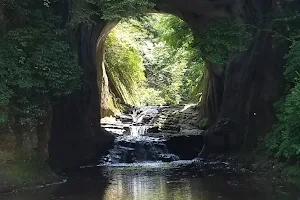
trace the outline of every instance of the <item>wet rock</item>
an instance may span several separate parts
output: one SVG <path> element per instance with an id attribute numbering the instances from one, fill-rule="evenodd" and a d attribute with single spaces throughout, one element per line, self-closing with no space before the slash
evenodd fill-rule
<path id="1" fill-rule="evenodd" d="M 197 157 L 203 146 L 204 142 L 204 140 L 203 135 L 175 135 L 166 140 L 165 144 L 170 153 L 172 153 L 177 155 L 181 158 L 179 159 L 188 160 L 193 159 Z"/>
<path id="2" fill-rule="evenodd" d="M 159 156 L 159 160 L 163 161 L 164 162 L 171 162 L 180 160 L 180 159 L 177 155 L 171 154 L 160 154 Z"/>
<path id="3" fill-rule="evenodd" d="M 178 133 L 180 130 L 180 126 L 178 125 L 165 125 L 161 128 L 163 131 L 170 132 L 174 132 Z"/>
<path id="4" fill-rule="evenodd" d="M 187 160 L 195 158 L 201 150 L 203 145 L 203 136 L 201 135 L 203 131 L 197 128 L 198 116 L 197 108 L 195 110 L 193 105 L 178 105 L 176 106 L 167 106 L 163 107 L 153 106 L 148 106 L 137 108 L 132 112 L 131 122 L 125 121 L 131 117 L 120 118 L 123 127 L 122 130 L 126 129 L 123 135 L 131 135 L 129 136 L 118 136 L 116 140 L 114 150 L 110 152 L 112 157 L 111 162 L 127 162 L 156 161 L 160 160 L 166 162 L 172 162 L 181 159 Z M 117 124 L 117 128 L 121 125 Z"/>
<path id="5" fill-rule="evenodd" d="M 54 172 L 58 174 L 62 174 L 69 171 L 73 169 L 80 168 L 81 166 L 97 162 L 99 158 L 106 154 L 114 145 L 115 136 L 111 134 L 103 129 L 100 129 L 92 135 L 84 135 L 85 131 L 81 130 L 80 135 L 77 129 L 73 136 L 72 132 L 67 134 L 63 133 L 57 129 L 54 135 L 51 135 L 51 139 L 49 142 L 49 156 L 48 163 L 50 167 Z M 76 126 L 73 124 L 74 127 L 78 127 Z M 59 133 L 62 134 L 60 137 Z M 76 128 L 74 128 L 74 133 Z"/>
<path id="6" fill-rule="evenodd" d="M 180 134 L 185 135 L 200 135 L 205 131 L 198 129 L 182 129 L 180 132 Z"/>
<path id="7" fill-rule="evenodd" d="M 119 115 L 121 116 L 117 116 L 116 119 L 118 119 L 124 123 L 131 123 L 133 119 L 132 116 L 128 115 Z"/>
<path id="8" fill-rule="evenodd" d="M 159 133 L 160 131 L 158 126 L 154 126 L 156 127 L 152 127 L 147 130 L 148 133 Z"/>
<path id="9" fill-rule="evenodd" d="M 110 154 L 103 158 L 103 162 L 108 163 L 106 162 L 113 163 L 118 163 L 120 162 L 131 163 L 135 161 L 134 157 L 134 153 L 135 149 L 126 147 L 118 146 L 111 150 L 110 149 Z"/>
<path id="10" fill-rule="evenodd" d="M 167 154 L 167 150 L 163 139 L 153 138 L 146 136 L 133 137 L 131 136 L 121 136 L 116 139 L 114 149 L 110 150 L 110 154 L 105 157 L 102 161 L 105 163 L 109 162 L 114 163 L 127 163 L 147 161 L 155 161 L 159 160 L 161 154 Z"/>

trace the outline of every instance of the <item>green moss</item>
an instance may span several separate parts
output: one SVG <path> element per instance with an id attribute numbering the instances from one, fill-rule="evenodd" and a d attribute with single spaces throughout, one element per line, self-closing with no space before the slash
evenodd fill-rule
<path id="1" fill-rule="evenodd" d="M 59 179 L 58 177 L 54 175 L 54 174 L 48 166 L 44 166 L 42 167 L 36 158 L 35 160 L 16 161 L 3 165 L 0 170 L 0 174 L 7 179 L 9 183 L 10 183 L 18 188 L 21 187 L 30 186 L 47 183 L 50 182 L 58 181 Z"/>
<path id="2" fill-rule="evenodd" d="M 0 193 L 4 192 L 13 191 L 11 190 L 27 187 L 32 187 L 38 185 L 42 185 L 46 183 L 58 182 L 61 179 L 55 175 L 48 166 L 44 162 L 43 167 L 37 157 L 36 152 L 31 145 L 27 144 L 26 141 L 23 141 L 23 146 L 16 149 L 16 136 L 13 134 L 6 134 L 4 135 L 0 135 Z"/>
<path id="3" fill-rule="evenodd" d="M 204 127 L 206 127 L 208 124 L 208 118 L 205 118 L 201 119 L 201 120 L 199 124 L 201 128 Z"/>

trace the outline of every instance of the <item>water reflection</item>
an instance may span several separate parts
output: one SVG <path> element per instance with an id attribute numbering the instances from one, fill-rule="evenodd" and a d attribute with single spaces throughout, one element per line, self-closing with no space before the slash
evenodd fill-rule
<path id="1" fill-rule="evenodd" d="M 167 181 L 165 177 L 157 177 L 139 176 L 135 177 L 129 176 L 119 175 L 116 182 L 110 185 L 106 191 L 104 196 L 104 200 L 149 200 L 158 199 L 164 200 L 179 199 L 192 200 L 192 193 L 190 183 L 189 181 L 184 179 L 175 181 Z"/>
<path id="2" fill-rule="evenodd" d="M 161 169 L 146 170 L 142 169 L 137 170 L 130 168 L 127 169 L 109 168 L 104 172 L 105 176 L 91 176 L 78 179 L 74 179 L 62 185 L 10 195 L 0 197 L 1 200 L 59 200 L 63 199 L 68 200 L 215 200 L 219 199 L 224 200 L 239 200 L 243 199 L 248 200 L 300 200 L 300 192 L 299 188 L 293 188 L 287 185 L 283 187 L 270 181 L 255 180 L 242 176 L 212 176 L 208 178 L 195 177 L 185 174 L 180 174 L 172 173 L 171 169 L 165 171 Z"/>
<path id="3" fill-rule="evenodd" d="M 166 173 L 156 172 L 158 174 L 142 174 L 129 172 L 127 173 L 115 175 L 105 193 L 103 200 L 213 200 L 220 199 L 225 200 L 229 199 L 234 200 L 247 199 L 251 200 L 255 199 L 262 200 L 272 200 L 276 199 L 281 200 L 292 199 L 299 200 L 300 198 L 300 194 L 298 188 L 284 188 L 270 182 L 257 182 L 248 178 L 242 177 L 216 176 L 205 179 L 200 177 L 195 177 L 170 174 Z"/>

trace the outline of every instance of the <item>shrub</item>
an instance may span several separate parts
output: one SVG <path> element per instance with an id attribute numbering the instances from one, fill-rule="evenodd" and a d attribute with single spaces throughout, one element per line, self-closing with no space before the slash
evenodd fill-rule
<path id="1" fill-rule="evenodd" d="M 295 42 L 291 47 L 291 49 L 289 53 L 286 57 L 285 75 L 291 89 L 289 90 L 287 95 L 277 103 L 277 115 L 278 121 L 273 127 L 271 133 L 267 136 L 266 141 L 266 145 L 268 149 L 270 154 L 274 156 L 287 159 L 296 158 L 300 158 L 300 93 L 300 77 L 297 71 L 300 71 L 300 42 Z"/>

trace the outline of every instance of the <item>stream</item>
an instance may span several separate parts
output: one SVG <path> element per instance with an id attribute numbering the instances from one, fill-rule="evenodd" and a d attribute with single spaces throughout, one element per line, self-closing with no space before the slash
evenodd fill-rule
<path id="1" fill-rule="evenodd" d="M 170 120 L 173 124 L 167 124 L 167 128 L 159 127 L 155 121 L 164 113 L 174 111 L 164 107 L 147 107 L 137 108 L 127 115 L 120 115 L 118 119 L 109 119 L 102 123 L 103 127 L 117 136 L 114 148 L 110 150 L 108 155 L 99 159 L 98 165 L 84 166 L 79 170 L 69 173 L 65 183 L 49 186 L 40 187 L 9 194 L 0 197 L 1 200 L 59 200 L 63 199 L 70 200 L 173 200 L 248 200 L 300 200 L 300 190 L 297 186 L 257 176 L 245 171 L 234 158 L 227 157 L 220 155 L 210 158 L 207 163 L 195 158 L 201 148 L 202 137 L 201 132 L 193 127 L 187 127 L 185 123 L 179 128 L 172 125 L 178 125 L 174 119 Z M 179 108 L 180 112 L 184 113 L 187 109 Z M 167 122 L 168 117 L 162 117 Z"/>
<path id="2" fill-rule="evenodd" d="M 205 178 L 201 176 L 197 176 L 189 171 L 181 170 L 174 168 L 158 168 L 158 166 L 146 166 L 139 168 L 127 167 L 123 167 L 99 168 L 89 169 L 88 172 L 80 171 L 80 178 L 70 178 L 66 183 L 48 187 L 18 192 L 18 193 L 1 196 L 1 200 L 59 200 L 63 199 L 68 200 L 216 200 L 220 199 L 227 200 L 239 200 L 243 199 L 248 200 L 300 200 L 300 190 L 292 186 L 282 185 L 270 180 L 263 180 L 247 176 L 217 174 L 219 175 L 211 175 Z"/>

